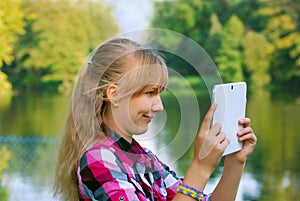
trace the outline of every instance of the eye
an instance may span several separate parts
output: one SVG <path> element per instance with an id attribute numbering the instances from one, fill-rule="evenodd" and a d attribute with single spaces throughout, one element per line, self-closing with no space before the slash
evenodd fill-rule
<path id="1" fill-rule="evenodd" d="M 159 90 L 157 89 L 152 89 L 148 91 L 145 93 L 151 96 L 157 95 L 159 92 Z"/>
<path id="2" fill-rule="evenodd" d="M 148 91 L 145 93 L 151 96 L 155 95 L 156 92 L 154 91 Z"/>

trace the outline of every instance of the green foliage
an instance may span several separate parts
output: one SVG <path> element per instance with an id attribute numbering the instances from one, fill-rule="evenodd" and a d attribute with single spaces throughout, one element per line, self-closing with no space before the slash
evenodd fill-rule
<path id="1" fill-rule="evenodd" d="M 0 58 L 0 69 L 3 64 L 3 62 L 8 63 L 12 62 L 13 58 L 12 51 L 13 53 L 13 46 L 17 39 L 17 34 L 22 34 L 24 33 L 23 26 L 23 13 L 21 9 L 21 1 L 19 0 L 14 1 L 8 0 L 1 0 L 0 3 Z"/>
<path id="2" fill-rule="evenodd" d="M 300 42 L 299 21 L 300 5 L 299 1 L 289 0 L 280 1 L 258 0 L 245 1 L 239 0 L 214 0 L 208 1 L 179 0 L 175 1 L 154 1 L 154 13 L 151 24 L 155 27 L 176 31 L 192 39 L 204 48 L 217 64 L 224 81 L 249 80 L 255 89 L 258 85 L 265 89 L 269 82 L 274 86 L 288 85 L 292 83 L 300 83 Z M 1 70 L 8 75 L 8 79 L 13 85 L 18 87 L 23 86 L 33 88 L 50 87 L 55 89 L 59 88 L 63 91 L 70 88 L 79 68 L 92 50 L 103 40 L 118 32 L 118 28 L 115 20 L 112 15 L 112 8 L 108 6 L 102 1 L 90 1 L 86 0 L 78 1 L 55 1 L 51 0 L 39 1 L 29 0 L 17 1 L 2 0 L 0 4 L 0 60 L 4 65 Z M 175 55 L 167 54 L 167 63 L 178 72 L 185 76 L 194 75 L 198 73 L 185 61 Z M 172 37 L 166 36 L 166 43 L 175 44 L 175 48 L 190 53 L 189 47 L 185 47 L 181 41 L 172 41 Z M 256 58 L 260 58 L 259 63 Z"/>
<path id="3" fill-rule="evenodd" d="M 164 96 L 170 96 L 170 92 L 171 93 L 178 96 L 195 96 L 199 97 L 200 96 L 206 95 L 208 94 L 208 90 L 206 85 L 203 79 L 199 76 L 188 76 L 184 77 L 172 76 L 169 79 L 168 86 L 168 90 L 167 92 L 162 94 Z"/>
<path id="4" fill-rule="evenodd" d="M 3 108 L 4 108 L 8 105 L 9 105 L 11 99 L 12 93 L 12 87 L 11 83 L 7 80 L 7 75 L 4 73 L 0 71 L 0 109 Z"/>
<path id="5" fill-rule="evenodd" d="M 211 28 L 209 32 L 209 37 L 208 35 L 206 46 L 206 50 L 212 58 L 214 58 L 216 57 L 218 53 L 216 50 L 220 47 L 221 41 L 222 29 L 223 29 L 222 25 L 219 20 L 218 16 L 214 13 L 214 15 L 213 13 L 210 20 L 211 22 Z"/>
<path id="6" fill-rule="evenodd" d="M 263 34 L 258 33 L 251 31 L 247 32 L 243 42 L 244 48 L 244 60 L 246 71 L 250 74 L 250 78 L 251 86 L 252 90 L 265 90 L 270 83 L 271 78 L 269 74 L 270 62 L 271 54 L 273 50 L 271 44 L 268 42 Z"/>
<path id="7" fill-rule="evenodd" d="M 87 58 L 89 54 L 100 42 L 118 32 L 118 27 L 116 22 L 112 15 L 112 8 L 106 5 L 101 1 L 57 1 L 47 0 L 43 1 L 23 0 L 23 7 L 25 14 L 25 26 L 26 34 L 19 38 L 17 45 L 16 43 L 15 59 L 11 66 L 7 67 L 6 70 L 9 74 L 14 85 L 37 88 L 53 86 L 52 87 L 56 88 L 60 87 L 63 91 L 71 89 L 74 80 L 81 66 Z"/>
<path id="8" fill-rule="evenodd" d="M 4 63 L 9 64 L 12 62 L 13 58 L 14 43 L 16 42 L 18 34 L 24 34 L 23 23 L 23 13 L 21 9 L 21 1 L 19 0 L 14 1 L 8 0 L 1 0 L 0 3 L 0 107 L 8 104 L 10 100 L 12 92 L 12 87 L 10 83 L 7 78 L 7 75 L 1 71 L 1 67 L 2 67 Z"/>
<path id="9" fill-rule="evenodd" d="M 9 161 L 11 157 L 11 153 L 8 151 L 6 147 L 1 147 L 0 150 L 0 201 L 6 201 L 8 198 L 8 193 L 4 187 L 1 184 L 3 177 L 3 171 L 7 169 L 8 167 L 8 161 Z"/>
<path id="10" fill-rule="evenodd" d="M 152 24 L 156 27 L 159 27 L 176 31 L 189 37 L 196 41 L 202 46 L 205 42 L 209 33 L 210 27 L 210 17 L 213 12 L 211 3 L 207 1 L 182 0 L 177 1 L 166 1 L 162 2 L 158 1 L 154 4 L 156 12 L 152 20 Z"/>
<path id="11" fill-rule="evenodd" d="M 267 19 L 266 25 L 263 31 L 270 43 L 273 44 L 273 50 L 272 57 L 270 63 L 270 70 L 273 82 L 279 84 L 295 78 L 300 79 L 300 48 L 299 44 L 300 39 L 299 26 L 296 25 L 299 24 L 299 13 L 300 9 L 299 2 L 291 0 L 287 0 L 280 2 L 260 0 L 262 6 L 257 13 Z"/>
<path id="12" fill-rule="evenodd" d="M 217 0 L 205 1 L 179 0 L 177 1 L 155 2 L 154 7 L 155 12 L 152 21 L 152 26 L 169 29 L 181 33 L 194 40 L 203 47 L 217 64 L 220 74 L 224 79 L 224 81 L 237 81 L 242 79 L 249 81 L 252 89 L 263 88 L 270 88 L 277 89 L 281 86 L 297 85 L 300 81 L 300 39 L 299 24 L 300 2 L 292 0 L 277 1 L 261 0 L 255 0 L 247 1 L 237 0 L 233 1 L 229 0 L 221 1 Z M 189 66 L 179 59 L 173 58 L 166 58 L 171 60 L 171 68 L 173 68 L 183 75 L 192 75 L 198 72 L 188 71 Z M 179 47 L 187 51 L 188 47 Z M 170 40 L 165 42 L 172 43 Z"/>
<path id="13" fill-rule="evenodd" d="M 224 26 L 223 31 L 221 35 L 222 39 L 221 44 L 218 55 L 216 58 L 217 66 L 222 78 L 225 82 L 229 82 L 240 81 L 244 80 L 242 66 L 243 62 L 242 53 L 242 41 L 244 33 L 244 25 L 236 15 L 233 15 Z"/>
<path id="14" fill-rule="evenodd" d="M 7 75 L 4 73 L 0 71 L 0 97 L 2 97 L 10 94 L 12 90 L 12 86 L 7 79 Z"/>

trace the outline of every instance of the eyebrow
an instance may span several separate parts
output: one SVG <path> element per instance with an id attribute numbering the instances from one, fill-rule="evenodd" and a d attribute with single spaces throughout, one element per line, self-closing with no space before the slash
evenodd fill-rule
<path id="1" fill-rule="evenodd" d="M 163 92 L 165 89 L 165 87 L 161 86 L 157 86 L 155 85 L 151 87 L 151 89 L 157 91 L 159 93 Z"/>

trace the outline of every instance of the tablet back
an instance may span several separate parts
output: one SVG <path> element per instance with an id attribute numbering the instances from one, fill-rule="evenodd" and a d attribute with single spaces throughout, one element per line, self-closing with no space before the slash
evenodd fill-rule
<path id="1" fill-rule="evenodd" d="M 242 148 L 242 142 L 239 142 L 237 136 L 237 132 L 243 128 L 238 123 L 238 119 L 245 117 L 246 107 L 246 91 L 247 87 L 245 82 L 236 82 L 234 83 L 229 83 L 225 84 L 215 85 L 213 92 L 213 102 L 216 102 L 218 106 L 214 114 L 212 124 L 219 123 L 222 125 L 222 130 L 226 135 L 226 136 L 230 141 L 230 143 L 226 149 L 223 155 L 226 155 L 238 151 Z"/>

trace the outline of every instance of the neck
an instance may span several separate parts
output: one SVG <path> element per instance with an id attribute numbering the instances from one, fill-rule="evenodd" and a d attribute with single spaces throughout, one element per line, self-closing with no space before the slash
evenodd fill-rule
<path id="1" fill-rule="evenodd" d="M 128 133 L 123 132 L 119 129 L 118 129 L 117 125 L 116 127 L 111 127 L 112 131 L 113 130 L 123 138 L 130 143 L 132 143 L 132 135 L 130 134 L 126 134 Z"/>
<path id="2" fill-rule="evenodd" d="M 130 143 L 132 143 L 132 134 L 128 133 L 127 133 L 124 131 L 123 131 L 118 127 L 116 122 L 115 121 L 111 112 L 108 112 L 107 115 L 107 124 L 110 129 L 114 131 L 127 141 Z"/>

